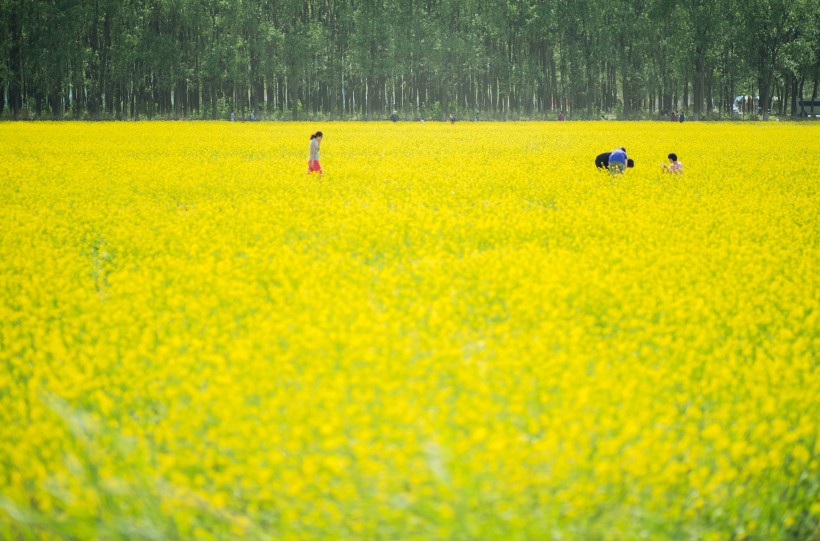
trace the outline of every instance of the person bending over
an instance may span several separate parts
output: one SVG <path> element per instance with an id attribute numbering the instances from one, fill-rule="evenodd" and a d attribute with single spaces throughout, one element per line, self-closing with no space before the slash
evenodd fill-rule
<path id="1" fill-rule="evenodd" d="M 626 157 L 626 152 L 624 147 L 620 148 L 609 152 L 605 152 L 598 155 L 595 160 L 595 164 L 598 169 L 605 170 L 609 169 L 611 172 L 610 163 L 611 155 L 616 152 L 622 153 L 624 160 L 621 164 L 628 168 L 634 168 L 634 160 Z M 620 160 L 621 156 L 616 154 L 616 160 Z"/>

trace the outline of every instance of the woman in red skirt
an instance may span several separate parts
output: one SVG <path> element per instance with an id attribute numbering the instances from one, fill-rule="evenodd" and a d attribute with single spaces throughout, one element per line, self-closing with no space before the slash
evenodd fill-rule
<path id="1" fill-rule="evenodd" d="M 319 159 L 320 144 L 323 136 L 322 132 L 319 131 L 311 135 L 310 144 L 308 166 L 308 174 L 315 172 L 323 175 L 323 170 L 320 164 Z"/>

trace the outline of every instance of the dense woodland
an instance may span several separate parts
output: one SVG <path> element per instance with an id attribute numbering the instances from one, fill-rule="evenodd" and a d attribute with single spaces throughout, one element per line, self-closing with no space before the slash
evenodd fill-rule
<path id="1" fill-rule="evenodd" d="M 820 75 L 820 0 L 0 0 L 0 117 L 9 118 L 143 119 L 148 118 L 228 118 L 233 110 L 237 118 L 304 119 L 386 119 L 395 110 L 401 119 L 442 119 L 451 112 L 464 119 L 543 119 L 563 114 L 568 118 L 658 118 L 681 109 L 691 118 L 726 118 L 735 114 L 800 116 L 799 100 L 817 98 Z M 759 100 L 735 101 L 737 95 L 756 96 Z"/>

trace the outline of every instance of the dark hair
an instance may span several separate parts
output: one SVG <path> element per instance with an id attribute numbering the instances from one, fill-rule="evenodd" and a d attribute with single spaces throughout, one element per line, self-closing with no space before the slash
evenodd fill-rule
<path id="1" fill-rule="evenodd" d="M 634 164 L 635 164 L 634 160 L 632 158 L 628 158 L 626 166 L 629 168 L 634 168 Z"/>
<path id="2" fill-rule="evenodd" d="M 620 147 L 621 150 L 625 153 L 626 153 L 626 151 L 625 147 Z"/>
<path id="3" fill-rule="evenodd" d="M 670 153 L 667 158 L 673 161 L 677 161 L 677 155 L 674 153 Z"/>
<path id="4" fill-rule="evenodd" d="M 318 137 L 322 137 L 323 135 L 321 131 L 317 131 L 316 133 L 311 135 L 310 139 L 312 140 Z"/>

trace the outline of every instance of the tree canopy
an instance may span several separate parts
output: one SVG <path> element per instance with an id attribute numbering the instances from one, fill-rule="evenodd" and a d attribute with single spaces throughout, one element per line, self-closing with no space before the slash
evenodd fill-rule
<path id="1" fill-rule="evenodd" d="M 801 99 L 817 99 L 820 76 L 820 0 L 355 0 L 0 0 L 0 116 L 14 118 L 227 118 L 231 111 L 240 117 L 296 119 L 319 118 L 387 119 L 396 110 L 402 119 L 458 117 L 488 119 L 553 118 L 560 112 L 571 118 L 645 118 L 684 109 L 692 119 L 731 115 L 735 109 L 762 114 L 799 115 Z"/>

